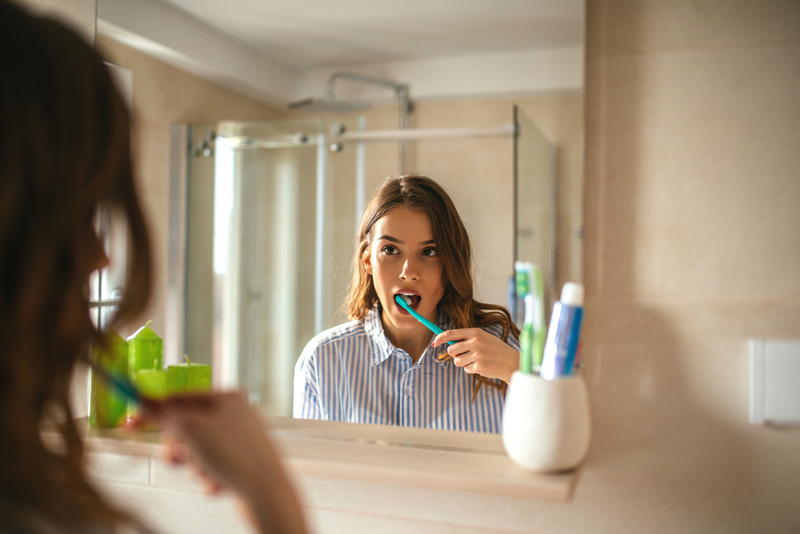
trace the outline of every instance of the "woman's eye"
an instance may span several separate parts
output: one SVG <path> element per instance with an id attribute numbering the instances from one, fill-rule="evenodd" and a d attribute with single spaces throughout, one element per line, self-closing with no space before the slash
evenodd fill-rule
<path id="1" fill-rule="evenodd" d="M 438 255 L 438 253 L 437 249 L 433 248 L 427 248 L 423 250 L 422 255 L 430 257 L 434 257 Z"/>
<path id="2" fill-rule="evenodd" d="M 397 248 L 393 246 L 388 245 L 382 248 L 382 252 L 387 255 L 393 255 L 398 253 L 398 252 Z"/>

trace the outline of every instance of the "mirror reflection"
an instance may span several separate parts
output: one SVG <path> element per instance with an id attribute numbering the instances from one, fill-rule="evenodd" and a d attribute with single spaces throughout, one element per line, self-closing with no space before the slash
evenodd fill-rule
<path id="1" fill-rule="evenodd" d="M 364 213 L 358 234 L 351 286 L 345 305 L 350 322 L 322 332 L 307 345 L 295 370 L 294 417 L 454 430 L 499 432 L 504 391 L 519 358 L 515 338 L 519 335 L 509 315 L 502 307 L 473 300 L 472 262 L 468 234 L 449 195 L 433 179 L 413 173 L 385 181 Z"/>
<path id="2" fill-rule="evenodd" d="M 397 108 L 392 106 L 342 114 L 297 113 L 297 118 L 255 122 L 228 122 L 187 125 L 186 180 L 185 349 L 197 361 L 215 363 L 217 385 L 243 387 L 267 413 L 359 422 L 374 422 L 459 430 L 498 431 L 504 380 L 514 356 L 516 327 L 497 307 L 514 309 L 513 284 L 509 284 L 515 259 L 535 262 L 543 268 L 548 299 L 566 277 L 573 277 L 581 257 L 562 254 L 558 246 L 558 220 L 567 221 L 570 238 L 581 221 L 571 219 L 556 197 L 558 153 L 553 144 L 513 101 L 452 103 L 420 102 L 409 116 L 409 137 L 397 138 Z M 442 230 L 428 214 L 419 224 L 438 236 L 384 234 L 400 242 L 370 239 L 366 249 L 393 258 L 409 258 L 412 272 L 416 261 L 454 262 L 470 274 L 475 304 L 470 323 L 438 303 L 441 299 L 395 281 L 354 316 L 350 289 L 353 276 L 368 272 L 359 228 L 372 200 L 388 176 L 398 175 L 404 163 L 406 169 L 429 177 L 443 189 L 471 244 L 471 270 L 461 257 L 436 256 L 452 247 L 453 227 Z M 443 347 L 429 347 L 434 334 L 401 310 L 390 297 L 404 289 L 424 316 L 446 330 L 482 325 L 496 335 L 510 334 L 510 345 L 502 343 L 482 352 L 504 363 L 477 374 L 469 353 L 459 362 L 448 358 Z M 355 328 L 368 333 L 370 323 L 375 327 L 373 338 L 341 340 L 325 369 L 311 355 L 321 347 L 320 337 Z M 395 356 L 384 369 L 358 365 Z M 411 216 L 423 213 L 442 215 L 440 208 L 408 209 Z M 414 228 L 413 219 L 396 224 L 398 234 Z M 475 322 L 482 310 L 498 320 L 488 323 Z M 389 132 L 377 141 L 359 133 Z M 479 332 L 475 345 L 491 342 Z M 411 244 L 434 242 L 412 252 Z M 445 275 L 443 297 L 452 284 Z M 559 266 L 558 255 L 572 260 Z M 378 229 L 391 220 L 379 217 Z M 303 401 L 316 396 L 316 404 Z"/>

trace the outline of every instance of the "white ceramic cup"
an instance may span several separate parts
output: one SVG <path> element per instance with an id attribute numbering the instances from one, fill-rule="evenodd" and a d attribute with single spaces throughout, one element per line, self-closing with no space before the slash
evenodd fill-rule
<path id="1" fill-rule="evenodd" d="M 517 371 L 513 374 L 508 390 L 504 407 L 502 437 L 505 449 L 511 459 L 524 468 L 535 471 L 554 471 L 571 469 L 580 465 L 587 455 L 591 439 L 591 422 L 587 387 L 581 375 L 545 380 L 534 374 L 525 374 Z"/>

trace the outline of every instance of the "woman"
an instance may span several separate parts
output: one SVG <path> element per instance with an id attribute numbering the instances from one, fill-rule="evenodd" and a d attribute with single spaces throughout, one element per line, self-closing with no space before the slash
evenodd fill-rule
<path id="1" fill-rule="evenodd" d="M 146 228 L 132 178 L 128 113 L 100 57 L 74 33 L 55 21 L 31 16 L 18 7 L 0 0 L 0 75 L 0 340 L 0 532 L 114 532 L 127 525 L 142 531 L 138 521 L 108 504 L 90 483 L 84 470 L 82 445 L 70 412 L 67 387 L 77 360 L 86 358 L 90 343 L 102 343 L 102 335 L 90 323 L 86 287 L 90 273 L 108 263 L 94 228 L 99 209 L 117 209 L 127 217 L 129 241 L 126 290 L 115 321 L 130 319 L 145 308 L 151 286 L 151 257 Z M 208 395 L 145 403 L 144 415 L 163 427 L 175 444 L 171 449 L 174 461 L 191 459 L 215 485 L 230 487 L 240 496 L 261 531 L 305 531 L 299 505 L 255 413 L 238 394 Z M 55 422 L 65 444 L 65 453 L 53 453 L 43 444 L 39 429 L 46 422 Z"/>
<path id="2" fill-rule="evenodd" d="M 421 175 L 408 175 L 387 180 L 367 209 L 359 231 L 352 285 L 347 305 L 350 322 L 321 333 L 306 346 L 296 366 L 294 417 L 484 432 L 500 432 L 505 385 L 520 363 L 516 338 L 519 332 L 504 307 L 474 301 L 470 244 L 466 230 L 449 196 L 434 180 Z M 414 310 L 447 331 L 433 338 L 430 331 L 395 302 L 398 295 L 406 296 Z"/>

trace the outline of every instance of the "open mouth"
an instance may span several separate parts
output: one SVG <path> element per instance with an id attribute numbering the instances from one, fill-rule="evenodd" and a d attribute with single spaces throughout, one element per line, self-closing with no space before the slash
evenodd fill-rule
<path id="1" fill-rule="evenodd" d="M 408 303 L 410 307 L 416 311 L 418 308 L 421 300 L 421 296 L 417 294 L 405 292 L 402 291 L 395 294 L 395 296 L 401 296 Z M 409 314 L 402 306 L 395 302 L 396 307 L 400 312 L 404 314 Z"/>

